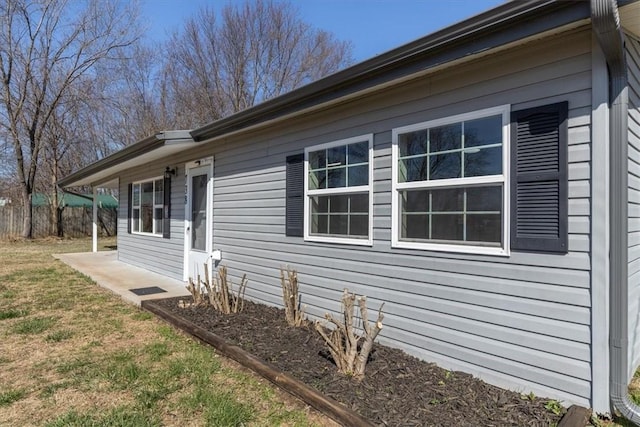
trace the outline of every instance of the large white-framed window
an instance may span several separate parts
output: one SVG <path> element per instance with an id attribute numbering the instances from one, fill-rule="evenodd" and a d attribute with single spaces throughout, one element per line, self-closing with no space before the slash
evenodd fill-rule
<path id="1" fill-rule="evenodd" d="M 132 233 L 157 236 L 162 237 L 163 233 L 164 182 L 162 177 L 156 177 L 151 179 L 132 183 L 131 229 Z"/>
<path id="2" fill-rule="evenodd" d="M 373 134 L 368 134 L 305 148 L 304 177 L 304 240 L 349 244 L 372 245 L 373 235 Z"/>
<path id="3" fill-rule="evenodd" d="M 499 255 L 509 255 L 509 121 L 510 105 L 504 105 L 394 129 L 392 133 L 392 243 L 393 247 L 442 251 Z"/>

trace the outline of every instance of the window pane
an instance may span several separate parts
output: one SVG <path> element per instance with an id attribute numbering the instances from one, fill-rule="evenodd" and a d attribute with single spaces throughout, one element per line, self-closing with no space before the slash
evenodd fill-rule
<path id="1" fill-rule="evenodd" d="M 495 186 L 491 187 L 472 187 L 467 189 L 467 211 L 501 212 L 502 208 L 502 188 L 499 186 Z"/>
<path id="2" fill-rule="evenodd" d="M 402 202 L 402 212 L 421 212 L 425 213 L 429 211 L 429 191 L 425 190 L 414 190 L 410 191 L 405 191 L 401 192 Z"/>
<path id="3" fill-rule="evenodd" d="M 499 245 L 502 238 L 502 185 L 497 185 L 482 187 L 467 187 L 426 190 L 405 190 L 399 192 L 401 208 L 401 225 L 400 238 L 404 239 L 457 241 L 464 243 Z M 429 225 L 432 233 L 429 237 Z"/>
<path id="4" fill-rule="evenodd" d="M 328 215 L 312 215 L 311 220 L 311 234 L 328 234 Z"/>
<path id="5" fill-rule="evenodd" d="M 155 183 L 155 203 L 156 205 L 160 205 L 164 204 L 163 180 L 156 180 Z"/>
<path id="6" fill-rule="evenodd" d="M 353 187 L 353 186 L 368 185 L 369 181 L 369 168 L 368 164 L 365 165 L 349 167 L 347 168 L 348 178 L 348 186 Z"/>
<path id="7" fill-rule="evenodd" d="M 497 175 L 502 173 L 502 147 L 495 147 L 491 148 L 475 149 L 471 152 L 467 151 L 465 153 L 465 167 L 464 176 L 467 177 L 489 175 Z"/>
<path id="8" fill-rule="evenodd" d="M 450 150 L 460 149 L 461 147 L 462 123 L 456 123 L 448 125 L 432 128 L 429 131 L 429 152 L 433 153 Z"/>
<path id="9" fill-rule="evenodd" d="M 135 232 L 139 232 L 140 230 L 140 209 L 135 207 L 132 211 L 132 231 Z"/>
<path id="10" fill-rule="evenodd" d="M 421 214 L 408 214 L 402 216 L 401 233 L 401 238 L 408 239 L 429 239 L 429 215 Z"/>
<path id="11" fill-rule="evenodd" d="M 141 184 L 141 193 L 142 191 L 141 198 L 142 199 L 141 204 L 144 206 L 149 206 L 153 205 L 153 182 L 146 182 Z"/>
<path id="12" fill-rule="evenodd" d="M 362 142 L 356 143 L 348 145 L 348 164 L 368 163 L 369 155 L 369 143 L 367 140 Z"/>
<path id="13" fill-rule="evenodd" d="M 325 234 L 349 236 L 364 237 L 368 236 L 368 232 L 369 194 L 353 194 L 318 196 L 314 196 L 310 198 L 310 206 L 311 210 L 310 215 L 311 224 L 310 229 L 311 234 Z"/>
<path id="14" fill-rule="evenodd" d="M 461 177 L 461 153 L 458 152 L 446 154 L 430 156 L 430 180 L 456 178 Z"/>
<path id="15" fill-rule="evenodd" d="M 399 162 L 399 182 L 405 182 L 421 181 L 429 179 L 427 175 L 428 166 L 428 157 L 423 157 L 401 160 Z"/>
<path id="16" fill-rule="evenodd" d="M 318 170 L 316 171 L 311 171 L 309 174 L 309 189 L 322 189 L 326 188 L 326 170 Z"/>
<path id="17" fill-rule="evenodd" d="M 346 146 L 338 146 L 327 149 L 327 167 L 342 165 L 346 165 Z"/>
<path id="18" fill-rule="evenodd" d="M 464 123 L 465 147 L 472 147 L 493 144 L 498 144 L 502 143 L 502 116 L 498 115 L 475 120 L 471 120 Z"/>
<path id="19" fill-rule="evenodd" d="M 364 213 L 369 213 L 369 194 L 355 194 L 349 196 L 351 204 L 350 209 L 351 212 Z"/>
<path id="20" fill-rule="evenodd" d="M 312 204 L 311 209 L 313 213 L 327 213 L 329 212 L 329 208 L 328 204 L 329 198 L 328 196 L 313 196 L 315 197 L 311 197 L 311 202 Z"/>
<path id="21" fill-rule="evenodd" d="M 133 189 L 132 204 L 134 206 L 139 206 L 140 204 L 140 184 L 133 184 L 132 189 Z"/>
<path id="22" fill-rule="evenodd" d="M 398 140 L 400 156 L 402 157 L 423 154 L 427 153 L 427 142 L 428 130 L 424 130 L 416 131 L 399 135 Z"/>
<path id="23" fill-rule="evenodd" d="M 149 233 L 153 232 L 153 200 L 154 202 L 153 193 L 153 182 L 146 182 L 141 184 L 141 229 L 140 231 Z"/>
<path id="24" fill-rule="evenodd" d="M 326 168 L 326 150 L 322 150 L 309 153 L 309 168 L 312 169 Z"/>
<path id="25" fill-rule="evenodd" d="M 329 234 L 336 235 L 348 235 L 348 228 L 347 230 L 348 222 L 348 215 L 330 215 L 329 220 Z"/>
<path id="26" fill-rule="evenodd" d="M 463 240 L 463 225 L 464 223 L 462 214 L 439 214 L 431 216 L 432 226 L 432 239 L 441 240 L 451 240 L 458 241 Z"/>
<path id="27" fill-rule="evenodd" d="M 339 168 L 333 168 L 328 170 L 328 188 L 338 188 L 346 186 L 346 167 L 341 167 Z"/>
<path id="28" fill-rule="evenodd" d="M 473 242 L 501 243 L 501 214 L 467 214 L 467 240 Z"/>
<path id="29" fill-rule="evenodd" d="M 141 231 L 147 233 L 153 233 L 153 206 L 143 205 L 141 209 L 142 223 L 142 227 Z"/>
<path id="30" fill-rule="evenodd" d="M 330 212 L 335 213 L 348 213 L 349 196 L 345 195 L 337 195 L 335 196 L 330 196 L 329 202 L 330 208 Z"/>
<path id="31" fill-rule="evenodd" d="M 450 189 L 436 190 L 431 191 L 431 212 L 462 212 L 464 209 L 464 188 L 454 188 Z"/>
<path id="32" fill-rule="evenodd" d="M 349 219 L 350 223 L 349 228 L 350 235 L 359 236 L 368 236 L 368 215 L 351 215 Z"/>
<path id="33" fill-rule="evenodd" d="M 155 208 L 154 211 L 155 234 L 163 234 L 163 208 Z"/>

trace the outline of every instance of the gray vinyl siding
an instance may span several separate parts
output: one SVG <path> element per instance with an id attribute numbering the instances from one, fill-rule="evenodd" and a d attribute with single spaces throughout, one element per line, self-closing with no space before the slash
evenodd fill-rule
<path id="1" fill-rule="evenodd" d="M 628 133 L 629 143 L 629 183 L 629 202 L 628 259 L 629 313 L 629 365 L 628 370 L 630 378 L 640 362 L 640 42 L 631 37 L 627 37 L 626 42 L 629 88 L 628 92 L 629 96 Z"/>
<path id="2" fill-rule="evenodd" d="M 127 233 L 127 221 L 129 208 L 127 201 L 128 184 L 135 182 L 162 176 L 165 169 L 169 164 L 166 160 L 160 160 L 142 168 L 130 169 L 124 174 L 120 175 L 120 186 L 119 191 L 122 196 L 120 202 L 118 220 L 118 257 L 121 261 L 181 280 L 183 276 L 183 261 L 184 207 L 184 175 L 180 173 L 173 177 L 171 183 L 171 200 L 172 210 L 170 239 L 165 239 L 160 236 L 153 236 Z M 183 168 L 179 171 L 183 173 Z"/>
<path id="3" fill-rule="evenodd" d="M 214 155 L 213 248 L 222 250 L 222 259 L 235 283 L 243 272 L 249 277 L 248 297 L 270 304 L 282 305 L 278 267 L 288 264 L 298 270 L 303 303 L 312 317 L 322 316 L 327 310 L 337 311 L 343 287 L 368 296 L 368 304 L 373 312 L 385 301 L 385 319 L 380 341 L 450 369 L 467 371 L 497 385 L 588 406 L 591 394 L 590 309 L 590 125 L 591 103 L 591 32 L 587 27 L 549 39 L 535 42 L 432 74 L 321 111 L 275 124 L 265 130 L 220 139 L 183 155 L 185 159 L 172 159 L 183 175 L 184 161 Z M 515 110 L 564 101 L 569 101 L 569 253 L 565 255 L 514 252 L 505 257 L 391 248 L 391 141 L 393 128 L 506 104 Z M 305 242 L 300 238 L 285 236 L 285 156 L 301 153 L 305 147 L 369 133 L 374 133 L 373 214 L 373 247 Z M 144 253 L 146 267 L 176 277 L 181 274 L 182 233 L 176 217 L 171 242 L 126 234 L 126 224 L 120 224 L 118 248 L 122 259 L 135 264 Z M 129 181 L 144 178 L 141 169 L 120 178 L 122 192 Z M 184 184 L 174 179 L 174 214 L 184 207 L 175 190 Z M 143 170 L 162 171 L 167 162 L 157 162 Z"/>

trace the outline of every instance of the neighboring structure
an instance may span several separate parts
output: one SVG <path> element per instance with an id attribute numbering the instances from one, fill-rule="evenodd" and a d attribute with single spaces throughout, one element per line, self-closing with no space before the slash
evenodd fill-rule
<path id="1" fill-rule="evenodd" d="M 278 268 L 286 263 L 298 269 L 303 302 L 313 317 L 336 309 L 343 287 L 368 296 L 371 307 L 385 301 L 385 326 L 379 340 L 446 368 L 469 372 L 497 385 L 609 411 L 611 398 L 630 419 L 637 413 L 620 394 L 640 360 L 640 43 L 640 2 L 596 0 L 589 2 L 539 1 L 507 2 L 499 7 L 269 101 L 193 131 L 169 131 L 145 139 L 62 180 L 60 186 L 117 186 L 121 195 L 117 254 L 121 261 L 184 280 L 200 271 L 204 263 L 218 257 L 235 274 L 248 273 L 248 297 L 270 304 L 281 304 Z"/>
<path id="2" fill-rule="evenodd" d="M 82 207 L 91 208 L 93 205 L 93 194 L 59 193 L 58 197 L 59 203 L 61 208 L 68 207 Z M 112 194 L 97 194 L 97 202 L 98 208 L 118 208 L 119 204 L 117 199 Z M 41 193 L 34 193 L 32 197 L 32 206 L 47 206 L 51 204 L 51 196 Z"/>

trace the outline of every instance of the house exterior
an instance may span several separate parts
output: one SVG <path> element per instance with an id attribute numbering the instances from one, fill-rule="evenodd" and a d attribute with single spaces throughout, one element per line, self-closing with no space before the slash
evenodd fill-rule
<path id="1" fill-rule="evenodd" d="M 183 281 L 201 272 L 204 263 L 224 263 L 236 281 L 245 272 L 249 278 L 248 297 L 267 304 L 281 305 L 279 267 L 288 264 L 298 270 L 303 304 L 312 318 L 337 309 L 343 287 L 367 296 L 371 308 L 385 301 L 385 326 L 378 340 L 445 368 L 468 372 L 498 386 L 591 407 L 600 412 L 610 412 L 612 402 L 631 420 L 638 414 L 626 398 L 626 386 L 640 360 L 640 2 L 594 0 L 590 2 L 534 1 L 510 2 L 299 89 L 198 129 L 158 133 L 63 179 L 60 186 L 116 186 L 119 190 L 118 259 Z"/>

